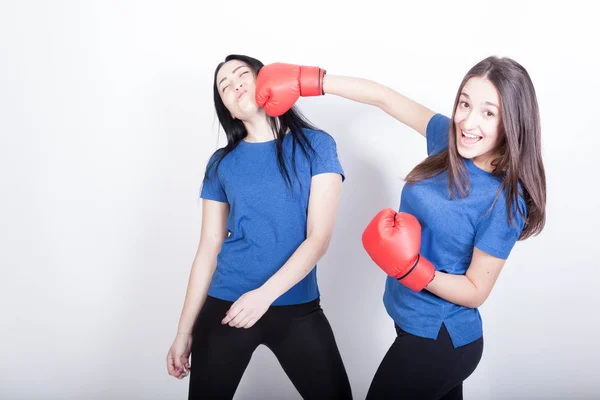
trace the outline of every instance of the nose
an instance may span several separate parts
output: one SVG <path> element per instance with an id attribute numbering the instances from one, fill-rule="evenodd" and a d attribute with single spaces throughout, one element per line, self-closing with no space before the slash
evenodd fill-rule
<path id="1" fill-rule="evenodd" d="M 242 89 L 243 85 L 243 83 L 242 82 L 238 82 L 237 84 L 236 82 L 236 86 L 235 90 L 238 91 Z"/>
<path id="2" fill-rule="evenodd" d="M 463 124 L 463 128 L 468 131 L 473 129 L 477 127 L 478 123 L 477 116 L 475 112 L 469 111 L 469 112 L 464 120 Z"/>

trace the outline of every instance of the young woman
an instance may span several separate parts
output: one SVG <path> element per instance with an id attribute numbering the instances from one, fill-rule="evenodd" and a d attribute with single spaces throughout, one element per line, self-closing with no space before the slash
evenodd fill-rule
<path id="1" fill-rule="evenodd" d="M 329 135 L 313 127 L 293 108 L 278 117 L 269 117 L 255 102 L 255 78 L 264 64 L 248 56 L 230 55 L 216 68 L 214 82 L 214 102 L 219 121 L 227 136 L 228 144 L 214 153 L 207 166 L 202 189 L 203 213 L 200 243 L 192 267 L 189 283 L 176 337 L 167 356 L 168 373 L 182 379 L 191 368 L 189 398 L 232 398 L 255 349 L 262 344 L 271 349 L 302 397 L 309 399 L 348 399 L 352 398 L 349 381 L 331 328 L 320 306 L 316 270 L 316 264 L 327 250 L 334 226 L 344 174 L 337 155 L 335 140 Z M 191 351 L 192 363 L 188 360 Z"/>
<path id="2" fill-rule="evenodd" d="M 462 384 L 477 367 L 483 352 L 482 322 L 478 308 L 488 297 L 515 243 L 540 233 L 544 226 L 546 197 L 545 174 L 541 155 L 539 111 L 534 87 L 526 70 L 513 59 L 490 57 L 472 66 L 459 86 L 451 118 L 436 113 L 391 89 L 374 82 L 358 78 L 329 75 L 318 67 L 302 67 L 279 63 L 266 66 L 260 73 L 257 83 L 257 102 L 271 115 L 281 114 L 301 95 L 335 94 L 352 100 L 376 106 L 426 137 L 428 157 L 409 173 L 402 193 L 399 211 L 382 210 L 363 232 L 363 245 L 371 257 L 388 275 L 383 302 L 395 325 L 397 337 L 379 366 L 366 398 L 462 399 Z M 308 79 L 316 75 L 323 79 Z"/>

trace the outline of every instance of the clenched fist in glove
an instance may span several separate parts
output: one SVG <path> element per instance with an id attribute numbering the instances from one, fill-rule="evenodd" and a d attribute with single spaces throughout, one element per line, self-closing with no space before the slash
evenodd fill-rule
<path id="1" fill-rule="evenodd" d="M 280 63 L 275 63 L 264 66 L 260 70 L 256 82 L 255 100 L 257 105 L 264 108 L 266 113 L 273 117 L 281 116 L 293 106 L 300 96 L 306 97 L 323 95 L 323 81 L 325 72 L 322 68 L 307 66 L 302 66 Z"/>
<path id="2" fill-rule="evenodd" d="M 421 227 L 417 219 L 410 214 L 393 210 L 389 208 L 381 211 L 376 215 L 363 232 L 362 239 L 363 246 L 374 262 L 390 276 L 394 277 L 401 283 L 416 292 L 420 291 L 428 285 L 434 278 L 435 268 L 430 262 L 419 254 L 421 238 Z"/>

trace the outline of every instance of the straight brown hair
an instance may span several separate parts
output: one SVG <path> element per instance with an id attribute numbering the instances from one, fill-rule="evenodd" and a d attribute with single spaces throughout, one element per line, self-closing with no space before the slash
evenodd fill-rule
<path id="1" fill-rule="evenodd" d="M 442 152 L 428 157 L 411 171 L 406 178 L 407 185 L 439 175 L 443 171 L 448 171 L 448 182 L 450 194 L 454 198 L 467 196 L 469 192 L 469 182 L 464 161 L 457 150 L 454 117 L 464 85 L 473 77 L 480 77 L 488 80 L 497 88 L 501 102 L 501 120 L 500 127 L 501 137 L 498 147 L 498 157 L 492 161 L 493 170 L 492 174 L 500 179 L 502 183 L 494 201 L 492 207 L 504 190 L 509 223 L 514 223 L 515 209 L 522 215 L 520 208 L 514 206 L 518 201 L 520 182 L 522 190 L 521 195 L 525 201 L 526 209 L 525 225 L 518 240 L 524 240 L 541 232 L 545 224 L 546 192 L 545 172 L 541 152 L 541 130 L 538 103 L 534 87 L 527 71 L 517 62 L 509 58 L 500 58 L 493 56 L 481 61 L 471 68 L 463 79 L 456 95 L 449 131 L 448 148 Z"/>

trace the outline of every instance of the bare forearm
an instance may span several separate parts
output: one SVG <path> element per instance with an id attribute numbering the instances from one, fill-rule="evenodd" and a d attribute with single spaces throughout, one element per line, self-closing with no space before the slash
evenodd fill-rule
<path id="1" fill-rule="evenodd" d="M 394 118 L 419 132 L 424 136 L 428 122 L 435 113 L 421 104 L 407 97 L 388 87 L 373 81 L 361 78 L 326 74 L 323 83 L 323 89 L 325 93 L 340 96 L 358 102 L 375 106 Z"/>
<path id="2" fill-rule="evenodd" d="M 481 305 L 481 296 L 475 284 L 465 275 L 455 275 L 437 271 L 435 273 L 435 277 L 426 288 L 427 290 L 441 298 L 455 304 L 470 308 L 475 308 Z"/>
<path id="3" fill-rule="evenodd" d="M 355 101 L 380 107 L 382 106 L 384 98 L 392 89 L 386 87 L 376 82 L 361 78 L 327 74 L 324 79 L 323 86 L 325 93 L 340 96 Z"/>
<path id="4" fill-rule="evenodd" d="M 201 308 L 204 303 L 213 274 L 216 267 L 216 256 L 200 256 L 193 263 L 188 284 L 183 308 L 178 325 L 178 333 L 191 334 L 194 323 Z"/>
<path id="5" fill-rule="evenodd" d="M 316 236 L 309 236 L 297 249 L 289 259 L 261 288 L 269 293 L 274 301 L 309 274 L 319 260 L 325 253 L 328 246 L 328 241 Z"/>

